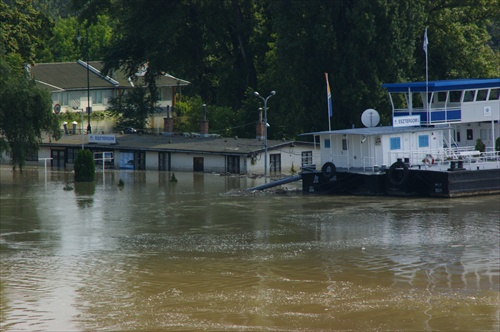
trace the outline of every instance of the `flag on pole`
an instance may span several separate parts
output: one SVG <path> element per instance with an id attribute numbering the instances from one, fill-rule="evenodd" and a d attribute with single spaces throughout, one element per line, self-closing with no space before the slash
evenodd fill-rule
<path id="1" fill-rule="evenodd" d="M 331 117 L 333 116 L 332 103 L 332 99 L 331 92 L 328 79 L 328 75 L 329 74 L 325 73 L 325 77 L 327 86 L 327 97 L 328 111 L 329 117 Z"/>
<path id="2" fill-rule="evenodd" d="M 427 54 L 427 47 L 429 43 L 428 41 L 427 32 L 427 28 L 425 28 L 424 36 L 423 45 L 423 49 L 426 54 Z"/>

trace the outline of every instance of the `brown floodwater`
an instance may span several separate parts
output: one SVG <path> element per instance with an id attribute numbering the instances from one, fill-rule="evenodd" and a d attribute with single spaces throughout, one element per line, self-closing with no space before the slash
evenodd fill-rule
<path id="1" fill-rule="evenodd" d="M 98 173 L 95 184 L 73 184 L 71 173 L 37 169 L 27 169 L 23 175 L 13 173 L 4 165 L 0 170 L 0 331 L 98 331 L 102 330 L 173 331 L 500 331 L 500 195 L 452 199 L 425 199 L 304 195 L 299 192 L 244 192 L 245 188 L 260 184 L 265 180 L 204 174 L 175 173 L 178 183 L 170 183 L 170 173 L 113 171 Z M 288 188 L 299 188 L 301 184 L 287 184 Z M 121 178 L 125 184 L 122 188 L 117 185 Z"/>

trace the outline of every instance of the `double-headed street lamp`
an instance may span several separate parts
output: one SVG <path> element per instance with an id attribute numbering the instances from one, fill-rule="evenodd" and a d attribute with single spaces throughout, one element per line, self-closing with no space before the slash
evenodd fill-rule
<path id="1" fill-rule="evenodd" d="M 85 56 L 86 58 L 87 80 L 87 105 L 86 110 L 88 117 L 87 135 L 88 134 L 92 133 L 91 126 L 90 118 L 91 116 L 92 108 L 90 105 L 90 76 L 89 71 L 90 73 L 89 66 L 89 45 L 88 32 L 88 28 L 86 31 L 86 52 Z M 83 37 L 80 34 L 76 37 L 77 39 L 79 43 Z"/>
<path id="2" fill-rule="evenodd" d="M 268 97 L 265 98 L 261 96 L 260 95 L 256 90 L 253 95 L 262 99 L 264 103 L 264 143 L 265 171 L 265 176 L 267 179 L 267 129 L 268 125 L 267 120 L 267 101 L 268 99 L 276 94 L 276 91 L 273 90 Z"/>
<path id="3" fill-rule="evenodd" d="M 89 65 L 89 44 L 88 33 L 88 29 L 87 27 L 86 34 L 86 56 L 87 76 L 87 111 L 88 119 L 87 134 L 89 134 L 92 132 L 91 127 L 90 117 L 91 117 L 92 108 L 90 104 L 90 86 Z"/>

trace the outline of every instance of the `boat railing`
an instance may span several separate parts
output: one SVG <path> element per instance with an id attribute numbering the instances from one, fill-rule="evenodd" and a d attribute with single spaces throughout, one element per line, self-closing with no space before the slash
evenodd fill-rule
<path id="1" fill-rule="evenodd" d="M 448 164 L 450 160 L 457 160 L 464 159 L 468 156 L 472 156 L 476 155 L 479 156 L 480 152 L 475 150 L 474 146 L 468 146 L 466 147 L 458 147 L 435 149 L 417 150 L 389 152 L 389 165 L 395 162 L 399 159 L 412 166 L 418 166 L 431 167 L 434 165 Z"/>
<path id="2" fill-rule="evenodd" d="M 477 154 L 466 156 L 460 159 L 464 168 L 468 170 L 476 170 L 485 169 L 500 168 L 500 152 L 496 151 L 488 151 Z"/>
<path id="3" fill-rule="evenodd" d="M 412 115 L 420 115 L 421 123 L 427 124 L 436 123 L 441 123 L 456 122 L 461 120 L 461 108 L 460 104 L 450 105 L 449 104 L 445 105 L 439 104 L 432 104 L 428 110 L 424 107 L 413 107 L 411 111 L 407 108 L 394 108 L 394 117 Z"/>

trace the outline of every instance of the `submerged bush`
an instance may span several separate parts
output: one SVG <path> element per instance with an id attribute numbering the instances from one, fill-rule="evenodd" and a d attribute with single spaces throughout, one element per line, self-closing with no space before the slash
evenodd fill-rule
<path id="1" fill-rule="evenodd" d="M 75 160 L 74 168 L 75 174 L 75 182 L 90 182 L 94 181 L 95 177 L 95 166 L 92 154 L 90 150 L 79 150 L 77 156 Z"/>

